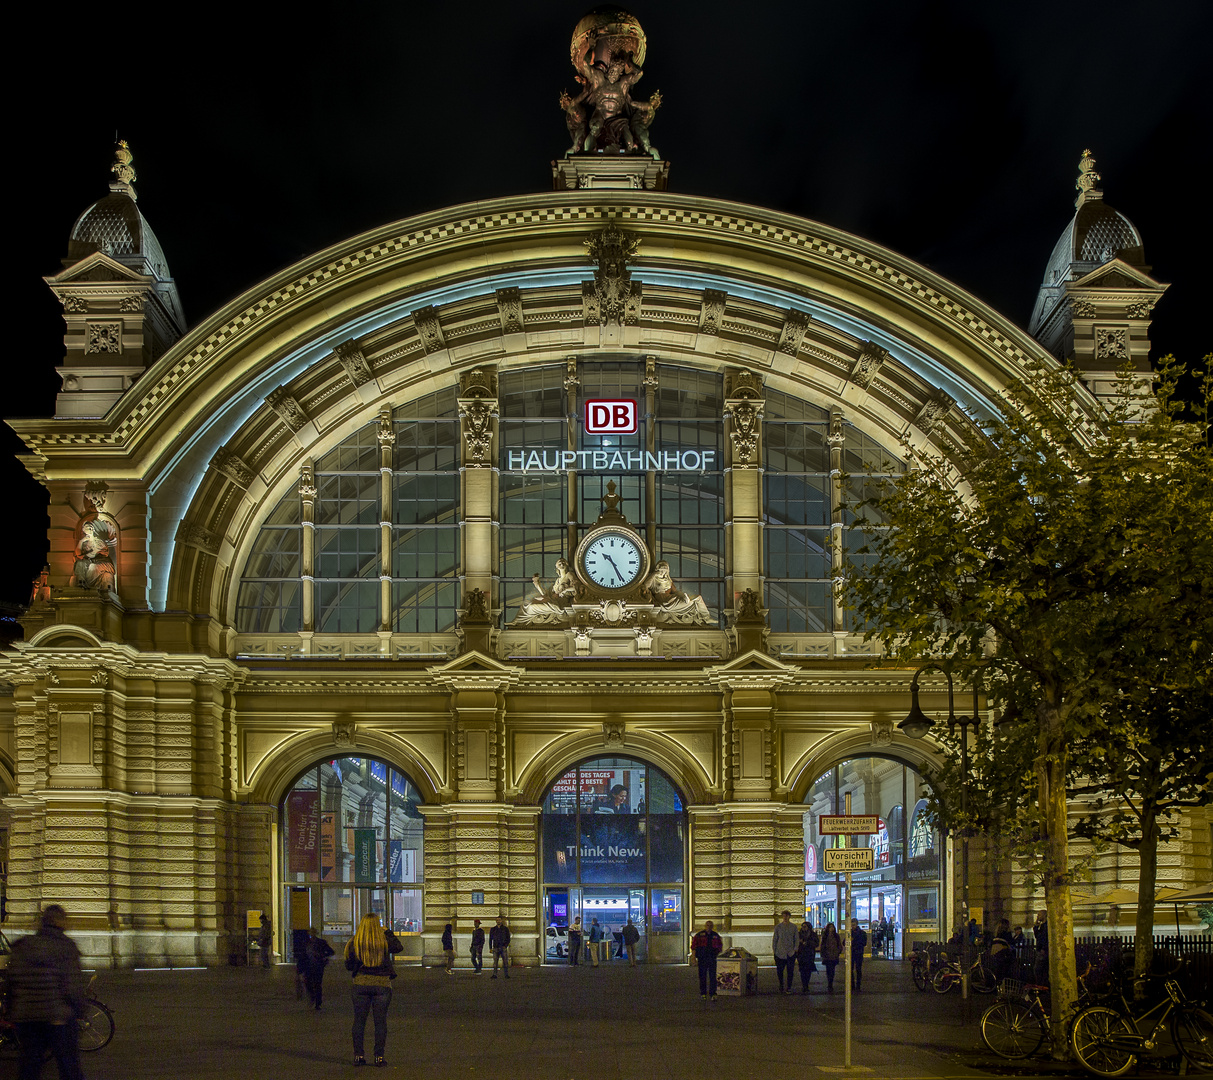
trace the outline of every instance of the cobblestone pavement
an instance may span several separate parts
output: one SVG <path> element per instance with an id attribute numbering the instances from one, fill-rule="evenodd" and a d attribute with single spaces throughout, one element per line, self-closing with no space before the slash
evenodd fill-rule
<path id="1" fill-rule="evenodd" d="M 338 962 L 326 972 L 324 1008 L 317 1013 L 295 997 L 294 967 L 100 973 L 95 993 L 114 1010 L 118 1031 L 108 1048 L 83 1056 L 87 1080 L 234 1080 L 312 1080 L 386 1075 L 431 1080 L 466 1077 L 507 1080 L 784 1080 L 847 1075 L 906 1080 L 956 1080 L 994 1075 L 1043 1076 L 1065 1074 L 1043 1059 L 1014 1070 L 983 1052 L 975 1021 L 963 1025 L 958 996 L 917 992 L 903 963 L 871 960 L 865 964 L 864 992 L 854 998 L 852 1070 L 844 1071 L 844 995 L 824 993 L 822 972 L 814 976 L 810 994 L 777 995 L 773 968 L 760 970 L 758 995 L 701 1002 L 694 970 L 683 966 L 513 969 L 509 981 L 459 970 L 451 977 L 439 969 L 401 969 L 391 1006 L 385 1071 L 355 1071 L 352 1065 L 349 977 Z M 15 1060 L 0 1058 L 0 1077 L 16 1076 Z M 979 1016 L 989 999 L 975 998 L 972 1015 Z"/>

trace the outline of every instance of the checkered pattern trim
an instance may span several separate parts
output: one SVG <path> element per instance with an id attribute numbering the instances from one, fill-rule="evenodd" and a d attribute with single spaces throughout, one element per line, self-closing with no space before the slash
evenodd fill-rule
<path id="1" fill-rule="evenodd" d="M 569 206 L 531 207 L 446 222 L 384 240 L 315 269 L 256 301 L 177 359 L 152 387 L 146 387 L 144 396 L 115 431 L 47 431 L 31 438 L 41 447 L 64 446 L 111 446 L 124 444 L 185 378 L 214 354 L 277 309 L 307 297 L 318 288 L 373 263 L 393 259 L 423 247 L 509 229 L 527 229 L 537 225 L 569 223 L 602 224 L 603 207 Z M 938 314 L 964 327 L 1018 366 L 1028 355 L 993 327 L 948 296 L 866 254 L 825 239 L 768 222 L 677 207 L 633 205 L 616 208 L 618 221 L 642 232 L 644 224 L 702 229 L 800 251 L 846 266 L 892 286 L 935 309 Z"/>

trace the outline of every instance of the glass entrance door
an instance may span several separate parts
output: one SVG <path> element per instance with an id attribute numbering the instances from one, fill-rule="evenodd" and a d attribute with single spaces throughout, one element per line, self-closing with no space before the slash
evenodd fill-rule
<path id="1" fill-rule="evenodd" d="M 361 917 L 368 913 L 378 915 L 383 926 L 394 931 L 401 938 L 420 935 L 422 923 L 422 892 L 420 888 L 404 888 L 382 885 L 371 887 L 308 884 L 286 886 L 287 960 L 293 963 L 296 951 L 306 939 L 308 927 L 316 927 L 338 954 L 353 935 Z"/>

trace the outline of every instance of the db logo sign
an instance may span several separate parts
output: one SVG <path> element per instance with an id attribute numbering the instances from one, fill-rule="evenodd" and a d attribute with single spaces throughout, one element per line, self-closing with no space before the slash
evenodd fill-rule
<path id="1" fill-rule="evenodd" d="M 585 431 L 589 434 L 627 434 L 636 433 L 638 429 L 638 410 L 636 401 L 620 399 L 597 399 L 585 401 Z"/>

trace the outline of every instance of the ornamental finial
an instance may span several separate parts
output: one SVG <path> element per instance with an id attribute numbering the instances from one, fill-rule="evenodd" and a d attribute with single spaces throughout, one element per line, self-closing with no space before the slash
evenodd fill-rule
<path id="1" fill-rule="evenodd" d="M 120 186 L 133 199 L 138 198 L 132 184 L 136 177 L 136 172 L 131 164 L 133 156 L 126 140 L 119 140 L 115 149 L 115 160 L 110 169 L 116 179 L 113 186 Z"/>
<path id="2" fill-rule="evenodd" d="M 1102 198 L 1102 193 L 1095 188 L 1102 176 L 1095 170 L 1096 162 L 1089 149 L 1085 149 L 1079 163 L 1079 174 L 1075 184 L 1076 188 L 1080 193 L 1075 205 L 1080 205 L 1087 197 Z"/>

